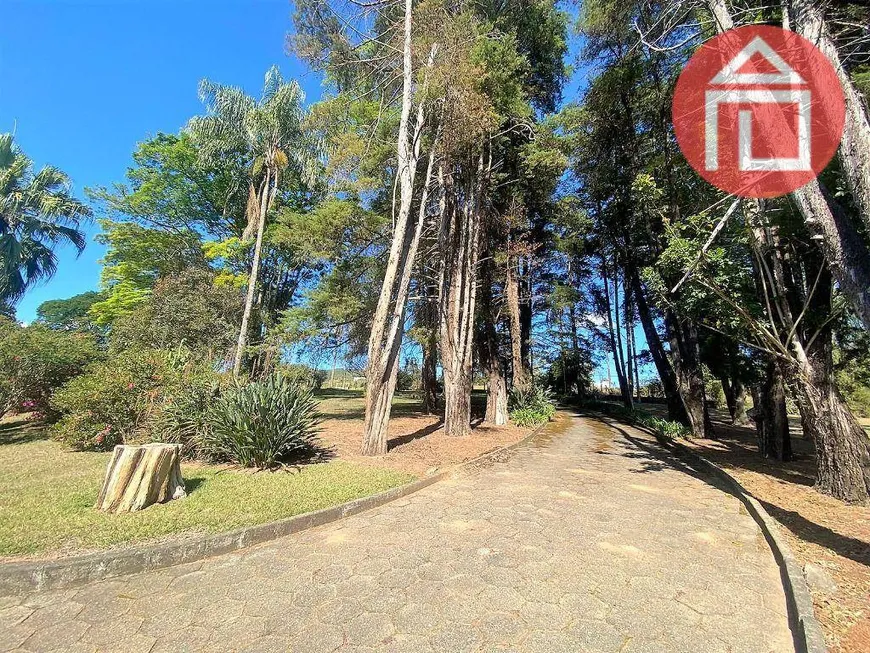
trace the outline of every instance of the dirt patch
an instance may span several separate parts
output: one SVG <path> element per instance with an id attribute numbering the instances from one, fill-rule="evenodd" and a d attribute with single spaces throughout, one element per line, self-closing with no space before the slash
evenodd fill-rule
<path id="1" fill-rule="evenodd" d="M 364 456 L 360 454 L 363 432 L 362 420 L 330 419 L 323 422 L 321 437 L 324 444 L 333 450 L 338 459 L 363 464 L 387 467 L 421 476 L 474 458 L 484 453 L 516 442 L 529 433 L 529 429 L 523 429 L 510 425 L 499 427 L 477 424 L 469 437 L 449 437 L 445 435 L 441 420 L 436 416 L 417 415 L 391 418 L 388 433 L 388 454 L 381 456 Z"/>
<path id="2" fill-rule="evenodd" d="M 802 565 L 811 563 L 820 567 L 832 577 L 837 587 L 834 593 L 826 593 L 811 587 L 816 614 L 823 628 L 832 653 L 870 651 L 870 507 L 847 505 L 813 490 L 816 469 L 812 443 L 793 432 L 796 460 L 788 463 L 764 460 L 758 454 L 753 429 L 733 427 L 718 420 L 715 424 L 717 440 L 694 440 L 686 443 L 701 454 L 729 471 L 763 504 L 765 508 L 782 526 L 783 534 Z"/>

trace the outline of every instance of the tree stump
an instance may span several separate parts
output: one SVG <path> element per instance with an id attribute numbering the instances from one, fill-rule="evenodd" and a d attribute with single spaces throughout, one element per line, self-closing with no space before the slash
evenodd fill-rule
<path id="1" fill-rule="evenodd" d="M 154 443 L 140 446 L 120 445 L 115 447 L 96 506 L 100 510 L 112 513 L 131 512 L 143 509 L 154 503 L 160 503 L 187 496 L 180 468 L 180 455 L 181 445 L 175 444 Z"/>

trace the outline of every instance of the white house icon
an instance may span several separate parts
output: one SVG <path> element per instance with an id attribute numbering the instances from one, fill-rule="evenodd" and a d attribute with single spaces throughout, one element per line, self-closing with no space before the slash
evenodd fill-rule
<path id="1" fill-rule="evenodd" d="M 741 172 L 764 171 L 811 171 L 811 94 L 807 82 L 784 61 L 760 36 L 757 36 L 711 79 L 705 94 L 705 168 L 709 171 L 719 170 L 719 107 L 723 104 L 781 104 L 798 106 L 797 134 L 798 156 L 794 158 L 755 158 L 752 153 L 752 141 L 753 119 L 751 110 L 744 109 L 738 110 L 738 167 Z M 763 56 L 776 72 L 761 72 L 739 73 L 740 69 L 756 54 Z M 758 88 L 733 88 L 737 86 L 754 86 Z M 792 88 L 770 88 L 773 86 L 788 86 Z"/>

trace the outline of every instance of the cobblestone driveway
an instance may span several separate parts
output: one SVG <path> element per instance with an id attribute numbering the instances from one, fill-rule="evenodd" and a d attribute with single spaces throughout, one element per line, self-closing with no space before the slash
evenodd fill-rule
<path id="1" fill-rule="evenodd" d="M 411 497 L 337 523 L 207 561 L 64 591 L 0 600 L 0 650 L 166 652 L 192 651 L 393 652 L 515 651 L 551 653 L 683 651 L 689 653 L 793 651 L 778 568 L 759 531 L 738 500 L 675 465 L 667 455 L 650 454 L 598 421 L 562 415 L 547 440 L 508 459 L 431 486 Z"/>

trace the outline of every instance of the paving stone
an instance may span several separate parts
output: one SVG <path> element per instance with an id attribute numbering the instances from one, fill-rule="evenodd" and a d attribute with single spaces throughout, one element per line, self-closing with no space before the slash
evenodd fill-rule
<path id="1" fill-rule="evenodd" d="M 137 634 L 143 622 L 143 618 L 129 615 L 123 615 L 91 625 L 84 634 L 82 638 L 83 643 L 93 644 L 99 647 L 104 647 L 123 639 L 131 637 Z"/>
<path id="2" fill-rule="evenodd" d="M 32 651 L 45 651 L 69 647 L 77 643 L 85 632 L 90 628 L 86 622 L 72 621 L 66 621 L 53 624 L 36 631 L 23 643 L 22 648 Z"/>
<path id="3" fill-rule="evenodd" d="M 295 653 L 459 653 L 463 651 L 533 653 L 789 652 L 792 646 L 778 568 L 756 525 L 736 498 L 720 490 L 713 481 L 688 474 L 666 454 L 641 449 L 601 423 L 577 417 L 543 446 L 524 448 L 504 462 L 466 469 L 403 500 L 330 524 L 220 557 L 71 590 L 36 593 L 24 598 L 0 596 L 0 650 L 83 652 L 107 649 L 161 653 L 191 651 L 291 651 Z"/>

